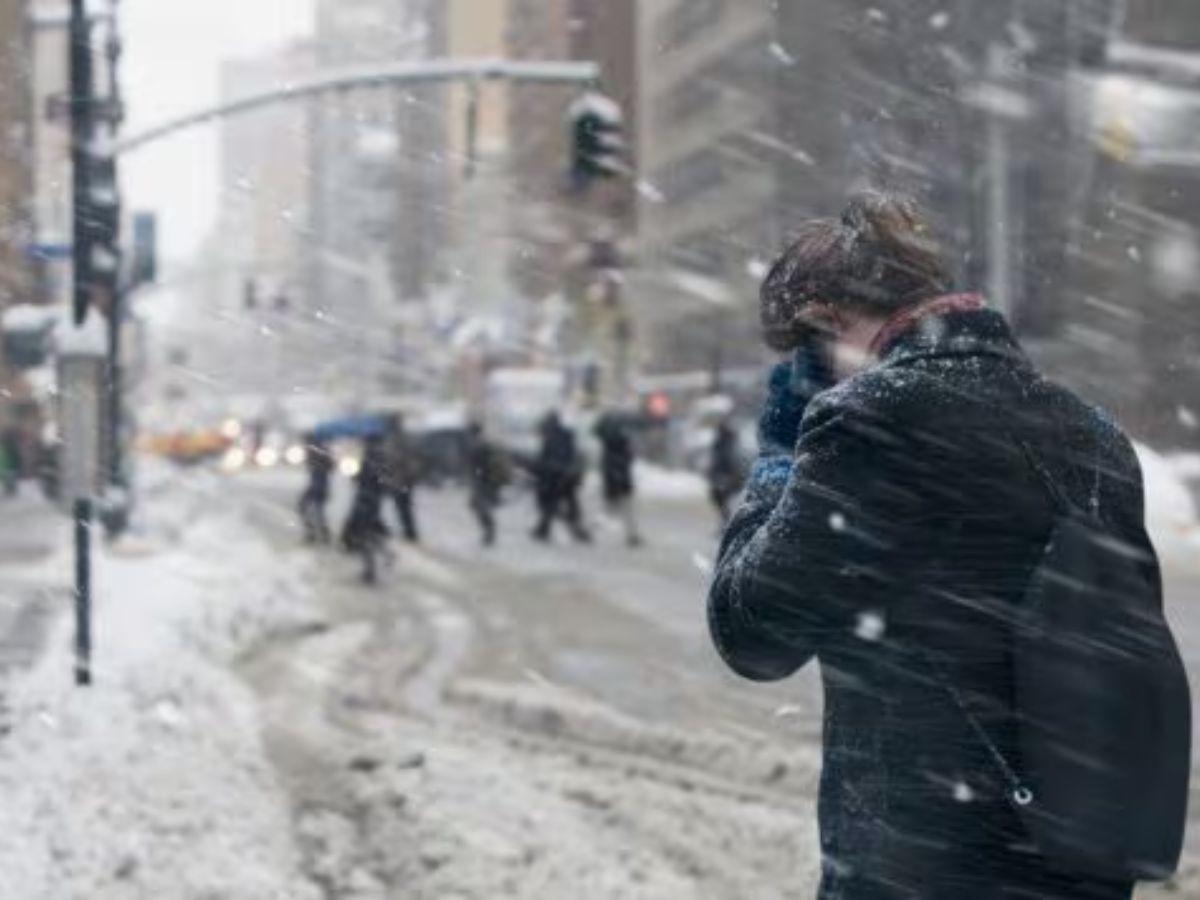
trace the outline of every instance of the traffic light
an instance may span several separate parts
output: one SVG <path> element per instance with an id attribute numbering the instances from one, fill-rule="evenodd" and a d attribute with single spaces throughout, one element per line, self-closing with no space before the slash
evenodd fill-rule
<path id="1" fill-rule="evenodd" d="M 154 212 L 136 212 L 132 218 L 133 256 L 130 279 L 134 286 L 154 283 L 157 278 L 157 218 Z"/>
<path id="2" fill-rule="evenodd" d="M 597 92 L 590 91 L 577 98 L 568 111 L 572 144 L 571 180 L 577 189 L 585 189 L 594 179 L 614 177 L 628 172 L 628 167 L 622 158 L 625 147 L 623 136 L 623 116 L 621 108 L 615 101 Z"/>
<path id="3" fill-rule="evenodd" d="M 90 246 L 90 268 L 92 285 L 101 291 L 106 308 L 111 305 L 119 289 L 120 267 L 120 221 L 121 211 L 114 156 L 110 154 L 93 156 L 88 185 L 90 208 L 86 224 L 88 242 Z"/>

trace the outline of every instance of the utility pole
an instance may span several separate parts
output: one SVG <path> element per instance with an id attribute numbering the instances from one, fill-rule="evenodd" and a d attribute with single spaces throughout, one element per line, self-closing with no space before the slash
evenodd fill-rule
<path id="1" fill-rule="evenodd" d="M 88 315 L 93 276 L 92 258 L 93 250 L 92 231 L 94 219 L 91 198 L 91 175 L 93 127 L 93 80 L 90 31 L 83 0 L 71 0 L 69 28 L 69 51 L 70 113 L 72 148 L 73 242 L 73 319 L 76 329 L 82 329 Z M 91 547 L 92 501 L 88 484 L 74 485 L 73 509 L 76 568 L 75 591 L 75 680 L 78 685 L 91 684 Z M 64 434 L 66 440 L 76 439 L 86 444 L 82 434 Z M 75 390 L 75 386 L 67 385 L 66 390 Z"/>
<path id="2" fill-rule="evenodd" d="M 111 209 L 105 219 L 104 242 L 111 270 L 107 285 L 110 292 L 108 308 L 107 429 L 108 497 L 103 516 L 107 533 L 111 539 L 123 532 L 127 524 L 128 508 L 125 492 L 122 349 L 121 340 L 124 318 L 127 284 L 123 274 L 120 234 L 121 212 L 117 163 L 115 157 L 105 166 L 112 179 Z M 122 53 L 118 13 L 119 0 L 110 0 L 106 48 L 108 75 L 108 94 L 104 117 L 110 139 L 106 152 L 111 152 L 124 113 L 120 89 L 119 66 Z"/>

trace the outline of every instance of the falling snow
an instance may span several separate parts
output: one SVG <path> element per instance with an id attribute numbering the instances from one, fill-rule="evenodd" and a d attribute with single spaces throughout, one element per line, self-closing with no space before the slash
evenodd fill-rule
<path id="1" fill-rule="evenodd" d="M 928 623 L 987 617 L 1007 575 L 972 539 L 1018 511 L 1024 478 L 1008 477 L 983 508 L 927 509 L 929 498 L 956 505 L 961 486 L 941 458 L 968 439 L 980 474 L 1012 444 L 1002 408 L 978 427 L 900 401 L 960 375 L 976 378 L 957 397 L 987 397 L 989 365 L 1018 356 L 1007 344 L 982 362 L 933 315 L 910 333 L 943 353 L 919 367 L 891 366 L 865 350 L 878 321 L 841 316 L 857 330 L 784 394 L 773 387 L 780 361 L 814 362 L 812 323 L 798 312 L 789 345 L 764 347 L 759 293 L 779 253 L 812 217 L 832 217 L 831 255 L 858 253 L 852 282 L 886 318 L 897 249 L 937 248 L 946 272 L 903 297 L 979 290 L 1045 376 L 1021 394 L 1029 409 L 1052 381 L 1104 410 L 1103 441 L 1051 462 L 1055 471 L 1100 458 L 1100 508 L 1141 495 L 1185 664 L 1197 668 L 1200 607 L 1200 231 L 1200 4 L 1077 3 L 1066 16 L 1013 0 L 974 4 L 819 1 L 630 3 L 516 0 L 467 16 L 468 3 L 320 0 L 296 4 L 96 0 L 93 61 L 98 113 L 121 106 L 123 123 L 98 122 L 85 142 L 93 216 L 75 215 L 66 47 L 53 4 L 32 3 L 33 27 L 6 27 L 0 73 L 28 102 L 0 102 L 0 726 L 0 774 L 10 839 L 0 857 L 0 896 L 445 897 L 802 897 L 876 894 L 855 854 L 884 840 L 867 813 L 928 802 L 913 822 L 973 822 L 991 808 L 991 777 L 958 760 L 893 765 L 877 748 L 909 743 L 936 757 L 962 723 L 921 733 L 951 702 L 905 711 L 890 692 L 914 679 L 903 653 Z M 75 562 L 68 513 L 76 497 L 93 500 L 96 685 L 87 693 L 70 688 Z M 929 207 L 929 221 L 892 244 L 842 210 L 854 190 L 893 187 Z M 858 477 L 806 486 L 804 465 L 838 467 L 854 454 L 821 455 L 822 438 L 846 426 L 869 445 Z M 1001 639 L 957 642 L 949 627 L 938 633 L 952 674 L 988 670 Z M 893 478 L 885 445 L 926 414 L 931 449 Z M 1137 897 L 1200 896 L 1200 857 L 1189 838 L 1180 876 Z M 901 545 L 906 573 L 936 556 L 937 584 L 897 584 L 884 561 Z M 986 590 L 940 590 L 980 558 L 990 566 Z M 119 154 L 122 142 L 185 114 L 194 123 Z M 765 651 L 747 664 L 733 638 L 759 628 Z M 543 427 L 553 410 L 575 444 L 551 448 Z M 822 432 L 820 414 L 851 396 L 850 414 Z M 924 779 L 902 805 L 887 796 L 915 772 Z M 122 329 L 108 330 L 113 286 L 126 306 Z M 878 517 L 868 500 L 878 490 L 904 514 Z M 232 116 L 204 110 L 280 93 Z M 787 514 L 816 510 L 802 541 Z M 85 296 L 93 308 L 78 327 L 71 306 Z M 295 96 L 332 73 L 338 88 Z M 405 534 L 408 501 L 421 533 Z M 935 522 L 937 539 L 908 541 Z"/>

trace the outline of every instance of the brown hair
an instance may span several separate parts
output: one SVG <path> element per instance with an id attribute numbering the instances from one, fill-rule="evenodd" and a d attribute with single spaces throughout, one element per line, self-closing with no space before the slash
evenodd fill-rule
<path id="1" fill-rule="evenodd" d="M 839 219 L 813 219 L 800 226 L 792 244 L 773 265 L 760 290 L 760 316 L 767 345 L 784 353 L 801 344 L 810 327 L 804 323 L 803 312 L 808 305 L 817 301 L 857 312 L 884 316 L 946 290 L 950 281 L 929 223 L 914 199 L 871 190 L 852 197 Z"/>

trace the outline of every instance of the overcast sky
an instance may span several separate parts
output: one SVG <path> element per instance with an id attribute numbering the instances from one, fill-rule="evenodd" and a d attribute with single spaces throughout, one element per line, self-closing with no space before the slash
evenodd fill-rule
<path id="1" fill-rule="evenodd" d="M 219 64 L 223 58 L 254 55 L 312 31 L 313 0 L 122 0 L 121 11 L 126 50 L 122 75 L 129 115 L 124 132 L 130 135 L 162 120 L 213 103 L 217 100 Z M 130 209 L 154 209 L 159 212 L 163 258 L 171 261 L 189 258 L 213 227 L 217 208 L 217 129 L 210 125 L 196 128 L 130 154 L 123 165 L 127 203 Z"/>

